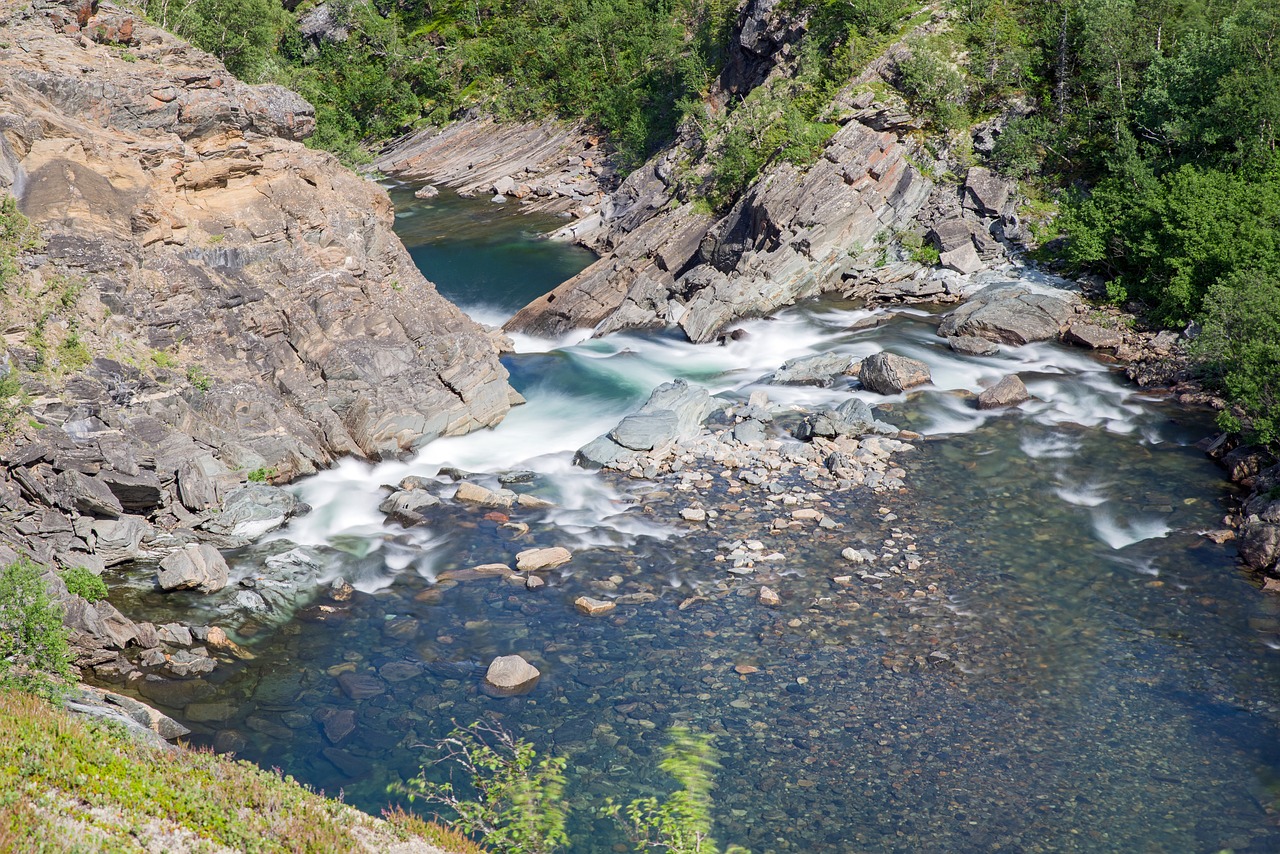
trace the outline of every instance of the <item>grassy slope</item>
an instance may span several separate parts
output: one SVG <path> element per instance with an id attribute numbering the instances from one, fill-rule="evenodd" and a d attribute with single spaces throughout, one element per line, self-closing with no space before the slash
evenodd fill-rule
<path id="1" fill-rule="evenodd" d="M 128 851 L 397 852 L 404 854 L 475 854 L 482 850 L 461 836 L 400 814 L 382 822 L 255 766 L 205 752 L 184 749 L 160 750 L 135 742 L 115 728 L 69 714 L 34 696 L 0 691 L 0 852 Z"/>

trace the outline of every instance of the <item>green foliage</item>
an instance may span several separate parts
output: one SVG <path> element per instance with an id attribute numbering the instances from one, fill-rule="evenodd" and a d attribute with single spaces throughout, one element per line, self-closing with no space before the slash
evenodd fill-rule
<path id="1" fill-rule="evenodd" d="M 292 22 L 291 16 L 274 0 L 145 0 L 143 7 L 147 15 L 159 24 L 219 58 L 234 75 L 250 82 L 265 80 L 275 63 L 275 47 L 282 33 Z"/>
<path id="2" fill-rule="evenodd" d="M 455 816 L 449 823 L 459 831 L 481 837 L 487 847 L 512 854 L 547 854 L 569 843 L 565 827 L 567 815 L 563 800 L 565 757 L 538 757 L 532 745 L 500 728 L 477 721 L 466 728 L 457 728 L 436 746 L 444 755 L 437 761 L 453 763 L 469 775 L 467 786 L 475 797 L 461 797 L 451 782 L 438 783 L 426 777 L 426 770 L 400 788 L 412 802 L 420 799 L 444 807 Z"/>
<path id="3" fill-rule="evenodd" d="M 1220 413 L 1219 422 L 1225 429 L 1245 432 L 1252 441 L 1267 444 L 1280 444 L 1280 286 L 1274 274 L 1253 270 L 1237 270 L 1211 288 L 1206 296 L 1203 329 L 1193 343 L 1192 351 L 1207 378 L 1224 391 L 1243 413 L 1243 420 L 1230 410 Z"/>
<path id="4" fill-rule="evenodd" d="M 187 373 L 187 378 L 189 383 L 196 389 L 202 392 L 206 392 L 210 390 L 212 386 L 212 377 L 203 366 L 196 365 L 188 366 Z"/>
<path id="5" fill-rule="evenodd" d="M 911 55 L 898 62 L 900 77 L 899 86 L 911 102 L 942 131 L 955 130 L 967 122 L 965 73 L 936 47 L 922 43 L 913 46 Z"/>
<path id="6" fill-rule="evenodd" d="M 267 482 L 275 478 L 278 474 L 278 469 L 275 467 L 261 467 L 247 472 L 247 480 L 251 482 L 259 482 L 257 483 Z"/>
<path id="7" fill-rule="evenodd" d="M 80 596 L 90 602 L 96 602 L 106 599 L 108 594 L 108 588 L 101 578 L 85 567 L 73 567 L 62 570 L 59 574 L 70 593 Z"/>
<path id="8" fill-rule="evenodd" d="M 175 356 L 165 351 L 159 350 L 152 350 L 150 356 L 153 363 L 158 367 L 168 369 L 177 367 L 179 363 Z"/>
<path id="9" fill-rule="evenodd" d="M 0 686 L 7 686 L 47 696 L 54 696 L 71 676 L 67 631 L 63 626 L 61 608 L 49 597 L 41 568 L 25 559 L 21 559 L 0 570 Z"/>
<path id="10" fill-rule="evenodd" d="M 7 373 L 0 377 L 0 439 L 8 435 L 13 429 L 22 405 L 22 386 L 10 367 Z"/>
<path id="11" fill-rule="evenodd" d="M 711 794 L 715 784 L 715 775 L 720 766 L 709 735 L 694 733 L 682 726 L 669 729 L 669 743 L 663 747 L 660 768 L 675 779 L 678 788 L 664 799 L 650 797 L 634 799 L 624 807 L 610 799 L 602 810 L 603 814 L 618 820 L 639 852 L 662 851 L 674 854 L 719 854 L 720 849 L 710 835 L 713 826 Z M 726 854 L 746 854 L 739 846 L 729 846 Z"/>
<path id="12" fill-rule="evenodd" d="M 86 366 L 92 361 L 92 356 L 87 347 L 76 332 L 72 331 L 68 333 L 58 345 L 57 350 L 60 371 L 67 372 L 77 370 Z"/>
<path id="13" fill-rule="evenodd" d="M 42 244 L 38 229 L 17 208 L 17 203 L 14 197 L 5 194 L 0 200 L 0 293 L 5 293 L 19 278 L 21 270 L 17 260 L 20 253 L 38 249 Z"/>

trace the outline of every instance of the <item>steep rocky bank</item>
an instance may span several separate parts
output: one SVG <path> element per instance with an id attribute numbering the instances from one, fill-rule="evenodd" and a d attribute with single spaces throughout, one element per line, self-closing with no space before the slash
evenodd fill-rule
<path id="1" fill-rule="evenodd" d="M 411 450 L 429 440 L 496 424 L 516 399 L 489 334 L 435 292 L 391 230 L 394 212 L 384 191 L 301 142 L 313 128 L 312 107 L 285 88 L 242 84 L 210 57 L 110 3 L 37 1 L 0 3 L 0 193 L 15 197 L 41 238 L 18 257 L 18 275 L 5 281 L 4 373 L 23 390 L 7 404 L 0 484 L 0 560 L 26 554 L 44 566 L 101 568 L 141 558 L 158 559 L 202 540 L 226 548 L 246 542 L 306 509 L 269 483 L 312 472 L 344 456 L 378 458 Z M 120 649 L 191 646 L 150 625 L 136 625 L 107 604 L 66 597 L 83 665 L 120 669 Z"/>

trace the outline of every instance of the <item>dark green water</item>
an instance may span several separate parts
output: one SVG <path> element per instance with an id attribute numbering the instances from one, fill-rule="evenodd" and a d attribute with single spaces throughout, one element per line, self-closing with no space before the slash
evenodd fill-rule
<path id="1" fill-rule="evenodd" d="M 695 348 L 661 336 L 634 336 L 510 358 L 513 380 L 531 401 L 495 432 L 434 446 L 420 462 L 342 469 L 301 485 L 317 527 L 284 534 L 311 543 L 318 529 L 344 548 L 333 564 L 349 579 L 380 571 L 386 585 L 329 611 L 307 606 L 280 628 L 246 623 L 241 637 L 257 658 L 215 672 L 226 720 L 190 722 L 198 743 L 235 743 L 241 756 L 284 771 L 375 813 L 388 803 L 387 785 L 416 774 L 430 745 L 457 723 L 494 719 L 544 750 L 568 755 L 575 852 L 610 852 L 620 837 L 592 812 L 607 795 L 628 800 L 666 785 L 656 767 L 666 728 L 678 722 L 715 735 L 724 760 L 717 790 L 717 838 L 761 852 L 964 851 L 1266 852 L 1280 850 L 1273 813 L 1280 776 L 1280 607 L 1235 567 L 1231 545 L 1216 545 L 1196 532 L 1218 526 L 1230 495 L 1218 469 L 1190 445 L 1211 430 L 1209 418 L 1135 395 L 1088 357 L 1047 344 L 1007 354 L 997 373 L 1018 369 L 1041 402 L 989 419 L 966 409 L 961 394 L 991 363 L 956 358 L 933 338 L 927 319 L 908 313 L 877 329 L 848 332 L 848 306 L 813 305 L 752 327 L 750 339 L 728 348 Z M 630 506 L 643 500 L 673 515 L 689 498 L 646 483 L 572 474 L 558 449 L 577 447 L 667 376 L 695 376 L 718 389 L 742 386 L 800 346 L 833 346 L 869 353 L 885 347 L 931 360 L 937 388 L 891 407 L 890 420 L 934 434 L 906 459 L 908 492 L 887 497 L 831 494 L 824 510 L 844 528 L 764 535 L 777 512 L 760 490 L 744 489 L 713 531 L 663 531 Z M 566 512 L 520 516 L 532 529 L 519 537 L 480 511 L 448 506 L 417 534 L 365 524 L 379 484 L 447 462 L 495 473 L 543 453 L 533 491 L 558 499 Z M 530 221 L 453 199 L 400 219 L 410 246 L 424 235 L 463 234 L 471 246 L 503 246 L 504 269 L 531 272 L 558 246 L 526 239 Z M 510 558 L 519 548 L 568 543 L 576 558 L 537 592 L 490 580 L 434 583 L 437 572 Z M 447 294 L 492 275 L 489 251 L 457 252 L 445 237 L 414 255 Z M 544 672 L 537 689 L 525 698 L 492 699 L 477 690 L 483 667 L 497 654 L 520 653 Z M 712 559 L 719 543 L 755 535 L 788 557 L 780 570 L 737 581 Z M 848 545 L 919 555 L 920 567 L 837 587 L 830 577 L 852 571 L 839 552 Z M 590 619 L 573 610 L 575 597 L 652 593 L 658 600 Z M 208 603 L 139 588 L 127 607 L 155 619 Z M 383 694 L 348 700 L 335 679 L 344 671 L 383 674 Z M 525 300 L 503 274 L 471 303 L 513 309 Z M 315 718 L 353 710 L 356 730 L 334 748 Z M 763 609 L 753 596 L 762 580 L 780 590 L 783 607 Z M 277 542 L 236 556 L 236 569 L 253 572 Z M 585 262 L 561 255 L 545 283 Z M 813 486 L 797 480 L 783 485 L 807 494 Z M 705 601 L 679 609 L 697 591 Z"/>

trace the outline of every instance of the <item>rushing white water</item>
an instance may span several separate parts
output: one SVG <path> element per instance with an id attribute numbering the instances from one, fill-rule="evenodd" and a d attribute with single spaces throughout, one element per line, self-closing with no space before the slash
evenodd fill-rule
<path id="1" fill-rule="evenodd" d="M 557 503 L 544 520 L 559 529 L 567 545 L 625 544 L 641 536 L 665 537 L 671 533 L 626 510 L 631 502 L 595 475 L 572 466 L 572 452 L 611 427 L 661 383 L 680 377 L 727 398 L 741 398 L 760 388 L 779 406 L 805 409 L 838 404 L 852 395 L 891 409 L 888 418 L 932 437 L 975 430 L 992 418 L 1019 418 L 1024 422 L 1019 451 L 1030 458 L 1061 462 L 1079 454 L 1078 427 L 1137 434 L 1147 443 L 1163 441 L 1159 422 L 1144 399 L 1088 353 L 1049 343 L 1003 347 L 994 356 L 972 357 L 955 353 L 934 332 L 933 317 L 916 308 L 848 309 L 809 303 L 765 319 L 746 320 L 736 325 L 746 334 L 722 344 L 694 345 L 671 333 L 619 334 L 596 340 L 584 329 L 551 341 L 521 334 L 514 337 L 517 354 L 508 360 L 514 383 L 528 400 L 495 429 L 431 442 L 412 459 L 370 465 L 349 460 L 300 484 L 299 492 L 316 510 L 278 535 L 306 545 L 329 544 L 337 538 L 364 538 L 383 551 L 387 577 L 408 566 L 427 574 L 441 538 L 418 528 L 391 539 L 378 506 L 389 486 L 410 475 L 437 479 L 441 496 L 451 496 L 450 480 L 437 476 L 445 465 L 473 473 L 492 487 L 499 473 L 526 469 L 537 476 L 529 491 Z M 933 383 L 908 394 L 885 397 L 862 390 L 852 378 L 842 378 L 830 388 L 766 385 L 759 380 L 788 360 L 820 353 L 839 353 L 860 359 L 884 349 L 928 363 Z M 1121 518 L 1103 481 L 1075 481 L 1061 473 L 1054 496 L 1063 503 L 1092 509 L 1092 527 L 1100 541 L 1116 550 L 1171 531 L 1162 517 Z M 974 395 L 1015 372 L 1022 377 L 1033 399 L 1015 409 L 982 411 L 973 406 Z M 505 319 L 496 309 L 462 307 L 492 326 Z M 1055 280 L 1035 274 L 1033 285 L 1052 290 Z M 396 549 L 412 551 L 414 556 L 393 557 Z"/>

